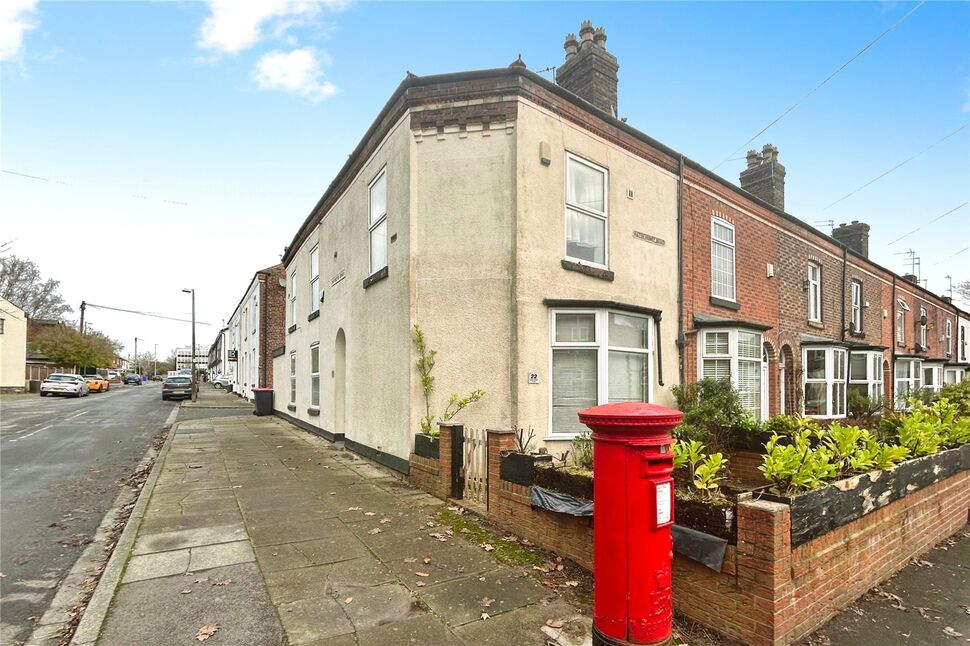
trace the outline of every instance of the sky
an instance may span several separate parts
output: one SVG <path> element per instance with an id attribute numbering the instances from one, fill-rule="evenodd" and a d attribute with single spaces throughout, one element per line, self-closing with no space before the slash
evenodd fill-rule
<path id="1" fill-rule="evenodd" d="M 587 19 L 607 30 L 607 48 L 619 59 L 619 112 L 630 124 L 736 183 L 746 149 L 776 144 L 786 171 L 786 211 L 828 233 L 831 222 L 865 221 L 871 225 L 870 258 L 900 274 L 910 270 L 908 250 L 917 257 L 928 288 L 946 295 L 949 283 L 970 278 L 970 2 L 666 3 L 409 3 L 284 1 L 108 2 L 5 0 L 0 11 L 0 252 L 33 259 L 76 310 L 81 302 L 188 319 L 192 308 L 183 288 L 196 289 L 197 339 L 206 348 L 231 315 L 256 270 L 272 266 L 407 71 L 421 75 L 506 66 L 520 54 L 532 71 L 562 64 L 564 36 Z M 160 357 L 190 342 L 190 324 L 89 308 L 85 319 L 132 351 L 137 336 L 140 352 L 157 350 Z M 793 105 L 798 106 L 748 145 L 744 144 Z"/>

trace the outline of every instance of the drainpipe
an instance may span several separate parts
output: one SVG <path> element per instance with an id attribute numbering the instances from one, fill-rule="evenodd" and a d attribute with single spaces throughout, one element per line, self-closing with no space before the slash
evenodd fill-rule
<path id="1" fill-rule="evenodd" d="M 891 342 L 890 373 L 889 377 L 890 383 L 890 401 L 891 405 L 895 406 L 895 366 L 897 337 L 896 322 L 896 305 L 892 305 L 896 302 L 896 277 L 893 273 L 892 280 L 892 294 L 890 304 L 890 311 L 892 323 Z"/>
<path id="2" fill-rule="evenodd" d="M 841 340 L 845 342 L 846 336 L 845 303 L 845 288 L 847 269 L 847 247 L 843 246 L 842 251 L 842 263 L 841 296 Z"/>
<path id="3" fill-rule="evenodd" d="M 679 384 L 683 385 L 685 381 L 684 356 L 684 349 L 686 345 L 686 337 L 684 321 L 684 288 L 683 265 L 683 208 L 684 176 L 685 161 L 682 154 L 679 159 L 678 191 L 677 208 L 677 255 L 678 277 L 678 319 L 676 343 L 679 349 L 678 356 L 678 364 Z"/>

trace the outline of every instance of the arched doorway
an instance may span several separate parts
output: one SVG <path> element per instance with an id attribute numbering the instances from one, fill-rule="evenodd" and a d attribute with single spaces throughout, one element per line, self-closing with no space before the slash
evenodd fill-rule
<path id="1" fill-rule="evenodd" d="M 336 336 L 334 358 L 335 356 L 334 379 L 334 401 L 335 423 L 334 432 L 341 434 L 345 433 L 345 404 L 346 382 L 345 372 L 346 370 L 346 342 L 344 330 L 339 329 Z"/>
<path id="2" fill-rule="evenodd" d="M 780 404 L 779 410 L 784 414 L 790 415 L 798 413 L 799 403 L 798 393 L 796 389 L 796 381 L 797 373 L 795 365 L 794 356 L 790 346 L 786 344 L 781 348 L 779 364 Z"/>

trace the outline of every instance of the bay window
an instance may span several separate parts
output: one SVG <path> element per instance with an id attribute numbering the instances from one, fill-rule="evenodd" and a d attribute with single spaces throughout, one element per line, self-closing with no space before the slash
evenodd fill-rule
<path id="1" fill-rule="evenodd" d="M 936 393 L 943 387 L 943 366 L 939 364 L 922 363 L 922 387 Z"/>
<path id="2" fill-rule="evenodd" d="M 944 372 L 944 384 L 952 384 L 961 382 L 964 378 L 965 372 L 965 368 L 946 368 Z"/>
<path id="3" fill-rule="evenodd" d="M 883 371 L 882 364 L 883 356 L 881 351 L 852 351 L 849 357 L 849 379 L 848 392 L 860 394 L 874 401 L 880 398 L 883 393 Z"/>
<path id="4" fill-rule="evenodd" d="M 371 275 L 387 266 L 387 197 L 386 168 L 382 170 L 369 186 L 369 219 L 368 219 L 370 255 L 369 267 Z"/>
<path id="5" fill-rule="evenodd" d="M 902 358 L 895 361 L 894 371 L 895 377 L 895 397 L 897 407 L 902 408 L 906 406 L 906 398 L 914 395 L 921 386 L 922 361 L 914 358 Z"/>
<path id="6" fill-rule="evenodd" d="M 732 301 L 736 301 L 735 245 L 735 227 L 727 222 L 718 218 L 712 218 L 711 231 L 711 278 L 712 282 L 711 293 L 714 297 Z"/>
<path id="7" fill-rule="evenodd" d="M 803 348 L 804 384 L 804 414 L 811 417 L 834 418 L 845 417 L 846 389 L 846 349 L 820 346 Z"/>
<path id="8" fill-rule="evenodd" d="M 608 219 L 608 170 L 567 153 L 566 166 L 566 193 L 565 197 L 566 239 L 566 258 L 603 267 L 607 267 Z"/>
<path id="9" fill-rule="evenodd" d="M 808 320 L 815 322 L 820 322 L 822 317 L 821 304 L 821 268 L 819 264 L 814 262 L 809 262 L 807 273 L 808 299 Z"/>
<path id="10" fill-rule="evenodd" d="M 762 381 L 763 356 L 762 349 L 763 338 L 761 334 L 740 329 L 714 329 L 703 331 L 701 335 L 698 378 L 722 380 L 730 383 L 739 393 L 742 406 L 758 420 L 765 419 L 763 389 L 767 386 Z"/>
<path id="11" fill-rule="evenodd" d="M 652 394 L 650 375 L 653 340 L 653 317 L 609 310 L 553 310 L 551 314 L 551 437 L 569 438 L 588 429 L 578 421 L 577 411 L 604 403 L 629 401 L 650 402 Z"/>

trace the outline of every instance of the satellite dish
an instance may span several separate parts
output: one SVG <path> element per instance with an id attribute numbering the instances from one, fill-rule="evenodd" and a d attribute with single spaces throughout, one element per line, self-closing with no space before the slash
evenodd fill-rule
<path id="1" fill-rule="evenodd" d="M 279 287 L 285 287 L 286 285 L 286 281 L 285 276 L 278 278 Z"/>

